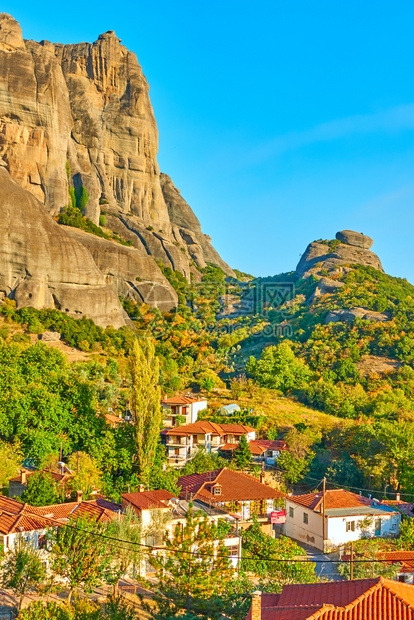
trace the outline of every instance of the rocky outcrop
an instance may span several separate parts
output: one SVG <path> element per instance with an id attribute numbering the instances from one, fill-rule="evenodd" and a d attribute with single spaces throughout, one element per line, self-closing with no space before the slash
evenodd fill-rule
<path id="1" fill-rule="evenodd" d="M 37 198 L 17 184 L 3 167 L 0 172 L 0 292 L 16 300 L 17 305 L 34 307 L 39 309 L 49 307 L 56 308 L 76 318 L 80 318 L 84 315 L 93 319 L 98 325 L 119 327 L 125 324 L 127 318 L 114 291 L 107 283 L 103 274 L 98 268 L 87 248 L 67 233 L 67 229 L 57 224 L 51 217 Z"/>
<path id="2" fill-rule="evenodd" d="M 302 256 L 296 268 L 297 275 L 301 277 L 307 277 L 312 274 L 320 274 L 324 271 L 327 272 L 328 276 L 341 270 L 346 266 L 354 264 L 359 264 L 373 267 L 378 270 L 384 272 L 380 260 L 377 255 L 368 249 L 372 244 L 372 240 L 364 235 L 350 231 L 342 231 L 336 235 L 339 243 L 330 245 L 326 242 L 315 241 L 309 244 L 305 252 Z M 347 240 L 348 243 L 343 242 L 342 239 Z"/>
<path id="3" fill-rule="evenodd" d="M 316 298 L 327 294 L 331 294 L 336 292 L 340 288 L 344 286 L 344 283 L 327 277 L 323 277 L 319 279 L 314 292 L 308 300 L 308 303 L 312 303 Z"/>
<path id="4" fill-rule="evenodd" d="M 152 258 L 142 251 L 124 246 L 92 235 L 83 231 L 67 227 L 67 234 L 72 238 L 83 245 L 88 249 L 100 271 L 104 274 L 106 281 L 119 296 L 132 299 L 139 303 L 146 303 L 152 306 L 156 306 L 163 311 L 167 311 L 177 306 L 178 298 L 176 293 L 164 276 Z M 137 273 L 146 274 L 146 279 L 141 278 Z"/>
<path id="5" fill-rule="evenodd" d="M 336 239 L 340 241 L 344 244 L 354 246 L 365 249 L 370 249 L 373 244 L 373 239 L 361 233 L 349 230 L 344 230 L 336 233 Z"/>
<path id="6" fill-rule="evenodd" d="M 57 214 L 69 201 L 69 187 L 79 190 L 85 188 L 89 197 L 84 208 L 85 215 L 97 225 L 102 209 L 115 219 L 117 227 L 127 229 L 129 238 L 136 247 L 189 277 L 194 264 L 203 268 L 207 262 L 215 263 L 230 275 L 235 275 L 213 248 L 209 237 L 203 234 L 197 218 L 166 175 L 160 175 L 157 159 L 158 132 L 149 96 L 149 87 L 135 54 L 124 47 L 113 31 L 104 32 L 94 43 L 66 45 L 29 41 L 23 41 L 20 27 L 10 15 L 0 14 L 0 157 L 18 183 L 42 201 L 50 213 Z M 150 280 L 150 272 L 135 274 L 144 280 Z M 151 264 L 141 261 L 141 267 Z"/>
<path id="7" fill-rule="evenodd" d="M 390 320 L 390 315 L 385 312 L 378 312 L 370 310 L 366 308 L 355 307 L 350 309 L 340 309 L 329 311 L 325 319 L 325 324 L 341 321 L 352 322 L 358 318 L 369 321 L 380 322 L 386 322 Z"/>

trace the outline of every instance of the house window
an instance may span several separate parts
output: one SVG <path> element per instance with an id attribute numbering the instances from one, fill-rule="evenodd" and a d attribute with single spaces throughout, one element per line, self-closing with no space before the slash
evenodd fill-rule
<path id="1" fill-rule="evenodd" d="M 304 512 L 303 515 L 303 522 L 304 524 L 308 524 L 308 514 Z"/>
<path id="2" fill-rule="evenodd" d="M 237 557 L 239 554 L 239 549 L 238 545 L 233 545 L 231 546 L 226 546 L 226 548 L 228 551 L 230 557 Z"/>
<path id="3" fill-rule="evenodd" d="M 289 507 L 289 517 L 292 518 L 294 517 L 294 511 L 293 507 Z"/>
<path id="4" fill-rule="evenodd" d="M 45 534 L 40 534 L 38 537 L 38 549 L 46 549 L 47 547 L 47 539 Z"/>
<path id="5" fill-rule="evenodd" d="M 215 487 L 214 485 L 214 495 L 221 495 L 222 491 L 222 487 L 220 485 L 216 485 Z"/>
<path id="6" fill-rule="evenodd" d="M 175 455 L 179 455 L 179 448 L 175 448 L 174 453 Z"/>
<path id="7" fill-rule="evenodd" d="M 355 530 L 355 521 L 347 521 L 346 524 L 346 530 L 347 532 L 351 531 L 354 532 Z"/>

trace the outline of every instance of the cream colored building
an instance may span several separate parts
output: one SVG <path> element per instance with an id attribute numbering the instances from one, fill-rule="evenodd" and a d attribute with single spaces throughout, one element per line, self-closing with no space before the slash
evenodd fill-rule
<path id="1" fill-rule="evenodd" d="M 398 535 L 401 519 L 401 515 L 397 509 L 341 489 L 327 490 L 325 494 L 325 533 L 323 529 L 323 504 L 324 500 L 322 492 L 293 496 L 289 496 L 286 500 L 286 521 L 284 531 L 287 536 L 325 551 L 345 545 L 362 537 L 385 537 Z"/>

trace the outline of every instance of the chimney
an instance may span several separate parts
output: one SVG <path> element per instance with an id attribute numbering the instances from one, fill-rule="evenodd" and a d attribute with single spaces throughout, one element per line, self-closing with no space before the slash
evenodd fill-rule
<path id="1" fill-rule="evenodd" d="M 251 616 L 251 620 L 261 620 L 261 591 L 257 590 L 253 592 L 252 597 Z"/>
<path id="2" fill-rule="evenodd" d="M 145 486 L 144 484 L 140 484 L 138 487 L 138 492 L 140 492 L 140 493 L 145 491 Z"/>
<path id="3" fill-rule="evenodd" d="M 21 470 L 20 475 L 20 481 L 22 485 L 26 485 L 27 483 L 27 474 L 26 470 Z"/>
<path id="4" fill-rule="evenodd" d="M 82 501 L 83 491 L 81 490 L 77 490 L 76 495 L 76 501 L 80 503 Z"/>
<path id="5" fill-rule="evenodd" d="M 399 502 L 400 500 L 400 493 L 396 493 L 396 501 Z"/>

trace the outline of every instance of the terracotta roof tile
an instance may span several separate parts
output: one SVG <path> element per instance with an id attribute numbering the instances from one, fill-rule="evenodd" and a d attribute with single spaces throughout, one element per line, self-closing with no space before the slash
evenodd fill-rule
<path id="1" fill-rule="evenodd" d="M 184 435 L 189 436 L 195 434 L 211 434 L 217 436 L 222 436 L 227 434 L 240 435 L 251 433 L 255 430 L 251 427 L 240 424 L 219 424 L 205 420 L 199 420 L 193 423 L 180 426 L 169 429 L 162 433 L 166 435 Z"/>
<path id="2" fill-rule="evenodd" d="M 341 489 L 337 489 L 333 490 L 327 490 L 325 496 L 325 509 L 354 508 L 371 506 L 372 504 L 371 500 L 363 496 Z M 290 501 L 309 508 L 314 511 L 319 513 L 322 508 L 322 492 L 318 492 L 288 497 Z"/>
<path id="3" fill-rule="evenodd" d="M 65 483 L 72 475 L 67 473 L 62 474 L 58 472 L 55 472 L 47 470 L 40 470 L 46 473 L 50 474 L 53 479 L 59 486 Z M 37 471 L 31 471 L 26 473 L 27 480 L 36 473 L 40 473 Z M 21 478 L 20 475 L 10 479 L 10 482 L 20 482 Z"/>
<path id="4" fill-rule="evenodd" d="M 250 443 L 262 447 L 268 450 L 287 450 L 288 448 L 287 443 L 281 440 L 272 440 L 260 439 L 250 440 L 249 444 Z"/>
<path id="5" fill-rule="evenodd" d="M 133 507 L 142 510 L 154 508 L 164 508 L 168 507 L 168 502 L 175 496 L 167 491 L 163 489 L 162 490 L 150 491 L 146 491 L 122 494 L 122 500 Z"/>
<path id="6" fill-rule="evenodd" d="M 262 608 L 262 620 L 414 620 L 414 586 L 393 581 L 381 577 L 372 579 L 312 584 L 285 585 L 280 595 L 262 594 L 261 600 Z M 247 619 L 252 618 L 250 609 Z"/>
<path id="7" fill-rule="evenodd" d="M 183 405 L 192 404 L 196 402 L 203 402 L 203 401 L 207 402 L 207 398 L 199 397 L 194 395 L 188 394 L 183 395 L 179 395 L 168 397 L 164 397 L 161 401 L 162 404 L 173 405 Z"/>
<path id="8" fill-rule="evenodd" d="M 255 478 L 247 474 L 231 470 L 225 467 L 217 470 L 200 474 L 193 474 L 179 478 L 178 485 L 182 487 L 180 497 L 184 499 L 192 498 L 217 503 L 236 501 L 252 501 L 285 497 L 283 493 L 261 483 Z M 221 484 L 222 490 L 221 495 L 217 496 L 212 494 L 212 486 L 217 483 Z"/>

